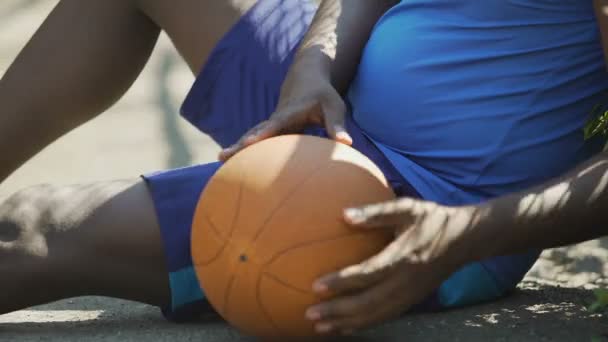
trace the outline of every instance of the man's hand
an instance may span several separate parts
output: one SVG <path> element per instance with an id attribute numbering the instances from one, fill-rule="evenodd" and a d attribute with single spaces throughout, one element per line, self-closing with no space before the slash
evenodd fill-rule
<path id="1" fill-rule="evenodd" d="M 235 144 L 222 151 L 219 156 L 220 160 L 226 160 L 243 148 L 256 142 L 276 135 L 299 132 L 308 125 L 321 125 L 325 127 L 330 137 L 340 142 L 350 145 L 353 141 L 344 128 L 345 105 L 339 93 L 346 90 L 355 74 L 363 48 L 375 23 L 397 1 L 393 0 L 380 1 L 358 0 L 322 0 L 314 19 L 282 86 L 279 102 L 276 110 L 267 121 L 261 123 L 249 131 Z"/>
<path id="2" fill-rule="evenodd" d="M 429 202 L 406 198 L 356 209 L 347 209 L 344 214 L 346 221 L 358 229 L 395 229 L 396 239 L 379 254 L 360 264 L 348 267 L 336 273 L 325 276 L 315 282 L 312 289 L 320 295 L 336 295 L 333 299 L 310 308 L 306 313 L 307 318 L 316 322 L 316 330 L 320 333 L 348 332 L 369 326 L 400 315 L 412 306 L 420 302 L 434 290 L 454 271 L 467 261 L 468 256 L 462 238 L 470 228 L 478 222 L 479 212 L 475 207 L 445 207 Z"/>
<path id="3" fill-rule="evenodd" d="M 315 71 L 319 69 L 316 65 L 312 66 L 305 61 L 297 61 L 290 70 L 282 87 L 279 102 L 276 110 L 269 119 L 257 125 L 246 133 L 238 142 L 222 151 L 219 156 L 220 160 L 226 160 L 242 149 L 252 144 L 267 138 L 283 134 L 297 133 L 309 125 L 321 125 L 325 127 L 330 137 L 340 142 L 350 145 L 352 140 L 344 128 L 344 118 L 346 110 L 345 104 L 341 97 L 331 84 L 328 76 L 324 76 L 323 72 Z"/>

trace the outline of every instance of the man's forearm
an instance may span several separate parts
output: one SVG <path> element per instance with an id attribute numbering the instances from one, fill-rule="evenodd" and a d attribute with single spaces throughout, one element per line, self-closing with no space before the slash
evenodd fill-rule
<path id="1" fill-rule="evenodd" d="M 339 92 L 344 93 L 354 76 L 363 49 L 369 37 L 370 32 L 377 21 L 396 1 L 392 0 L 322 0 L 312 24 L 298 52 L 297 60 L 312 64 L 312 67 L 318 67 L 331 78 L 331 82 Z"/>
<path id="2" fill-rule="evenodd" d="M 568 174 L 529 191 L 518 193 L 495 199 L 484 205 L 480 211 L 479 222 L 468 234 L 475 259 L 518 252 L 533 248 L 547 248 L 570 244 L 608 235 L 608 153 L 604 152 L 591 160 L 584 163 Z"/>

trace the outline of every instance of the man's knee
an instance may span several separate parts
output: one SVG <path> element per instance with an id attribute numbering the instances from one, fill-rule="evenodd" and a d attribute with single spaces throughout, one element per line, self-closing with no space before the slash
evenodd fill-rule
<path id="1" fill-rule="evenodd" d="M 47 186 L 35 186 L 15 193 L 0 203 L 0 278 L 11 280 L 3 285 L 2 289 L 8 293 L 16 293 L 36 288 L 37 284 L 47 284 L 50 295 L 53 282 L 58 280 L 52 276 L 54 270 L 53 263 L 49 254 L 48 237 L 48 215 L 51 205 L 49 194 L 51 187 Z"/>
<path id="2" fill-rule="evenodd" d="M 53 221 L 54 213 L 58 204 L 56 193 L 59 188 L 43 185 L 22 190 L 12 195 L 0 203 L 0 279 L 6 280 L 0 283 L 0 290 L 4 295 L 0 301 L 0 314 L 12 311 L 32 305 L 40 304 L 80 293 L 69 286 L 70 276 L 62 255 L 72 253 L 71 248 L 66 251 L 61 248 L 52 247 L 55 235 L 65 228 Z"/>
<path id="3" fill-rule="evenodd" d="M 43 258 L 48 255 L 48 247 L 46 235 L 51 228 L 48 221 L 51 204 L 51 200 L 49 195 L 52 190 L 50 186 L 45 185 L 41 185 L 22 190 L 10 196 L 0 204 L 0 253 L 5 258 L 10 256 L 17 257 L 24 257 Z"/>

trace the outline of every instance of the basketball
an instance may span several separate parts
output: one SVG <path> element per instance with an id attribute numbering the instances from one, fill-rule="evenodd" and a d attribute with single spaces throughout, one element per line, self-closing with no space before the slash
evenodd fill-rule
<path id="1" fill-rule="evenodd" d="M 233 157 L 216 172 L 201 195 L 193 218 L 192 241 L 193 263 L 200 283 L 210 303 L 223 318 L 243 332 L 258 337 L 304 337 L 314 335 L 313 323 L 305 319 L 305 309 L 321 300 L 312 291 L 313 281 L 322 276 L 360 262 L 379 252 L 390 242 L 392 235 L 385 230 L 364 230 L 351 228 L 343 220 L 343 209 L 393 199 L 394 195 L 383 175 L 373 162 L 353 148 L 327 139 L 301 135 L 288 135 L 268 139 L 250 146 Z"/>

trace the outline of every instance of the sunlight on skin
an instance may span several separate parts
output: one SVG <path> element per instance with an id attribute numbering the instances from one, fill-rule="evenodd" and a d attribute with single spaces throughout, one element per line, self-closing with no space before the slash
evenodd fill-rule
<path id="1" fill-rule="evenodd" d="M 57 187 L 49 186 L 26 189 L 8 199 L 4 206 L 0 206 L 0 218 L 7 216 L 13 217 L 24 230 L 12 241 L 1 241 L 0 246 L 6 250 L 22 245 L 33 255 L 40 257 L 47 257 L 49 252 L 46 235 L 35 229 L 40 223 L 41 218 L 47 220 L 48 228 L 52 228 L 56 231 L 67 231 L 79 225 L 86 219 L 100 206 L 117 194 L 126 190 L 133 185 L 133 181 L 117 181 L 100 185 L 78 185 L 63 187 Z M 27 202 L 18 199 L 22 197 L 27 198 Z M 48 205 L 51 209 L 42 210 Z"/>
<path id="2" fill-rule="evenodd" d="M 571 197 L 573 184 L 577 179 L 581 178 L 600 167 L 605 167 L 607 162 L 598 162 L 585 169 L 578 173 L 574 179 L 570 179 L 559 183 L 551 187 L 540 193 L 528 194 L 519 201 L 517 212 L 517 216 L 522 217 L 533 217 L 554 211 L 559 210 L 565 206 Z M 608 173 L 604 173 L 595 187 L 592 193 L 587 200 L 588 205 L 596 202 L 601 195 L 604 194 L 608 186 Z"/>
<path id="3" fill-rule="evenodd" d="M 309 37 L 313 37 L 313 39 L 304 39 L 302 46 L 298 51 L 302 51 L 314 46 L 320 46 L 323 53 L 332 60 L 336 59 L 337 45 L 338 38 L 336 32 L 339 21 L 334 19 L 339 17 L 342 12 L 341 2 L 337 1 L 335 2 L 329 3 L 325 6 L 333 6 L 327 10 L 328 16 L 322 19 L 326 23 L 323 25 L 313 25 L 307 35 Z"/>
<path id="4" fill-rule="evenodd" d="M 554 180 L 552 185 L 540 185 L 537 189 L 508 196 L 503 200 L 494 200 L 481 212 L 490 234 L 496 234 L 495 229 L 491 227 L 499 222 L 503 222 L 498 229 L 513 227 L 513 236 L 504 236 L 509 242 L 498 243 L 499 253 L 509 253 L 518 245 L 517 249 L 536 247 L 540 245 L 547 247 L 576 243 L 607 234 L 605 227 L 596 223 L 606 218 L 606 212 L 602 210 L 608 198 L 608 152 L 604 152 L 591 160 L 586 162 L 577 169 L 559 179 Z M 498 252 L 490 249 L 479 254 L 486 256 Z M 568 228 L 580 225 L 580 229 L 574 230 Z M 474 230 L 483 235 L 487 235 L 480 233 L 484 230 Z"/>
<path id="5" fill-rule="evenodd" d="M 73 322 L 90 321 L 98 319 L 104 312 L 104 310 L 25 310 L 20 311 L 0 316 L 0 324 L 13 324 L 36 323 L 50 323 Z"/>
<path id="6" fill-rule="evenodd" d="M 534 216 L 551 211 L 560 209 L 568 200 L 571 194 L 569 182 L 563 182 L 553 186 L 539 194 L 530 194 L 524 197 L 519 203 L 517 213 L 518 216 Z"/>
<path id="7" fill-rule="evenodd" d="M 595 202 L 604 192 L 608 185 L 608 173 L 604 173 L 601 178 L 594 190 L 587 201 L 588 204 Z M 603 162 L 598 162 L 583 170 L 577 174 L 577 178 L 581 178 L 592 172 L 596 169 L 601 167 L 605 167 L 608 163 L 605 161 L 601 161 Z"/>
<path id="8" fill-rule="evenodd" d="M 597 186 L 594 190 L 589 199 L 587 202 L 592 203 L 596 201 L 604 192 L 605 191 L 608 184 L 608 173 L 606 173 L 601 177 L 600 181 Z"/>

